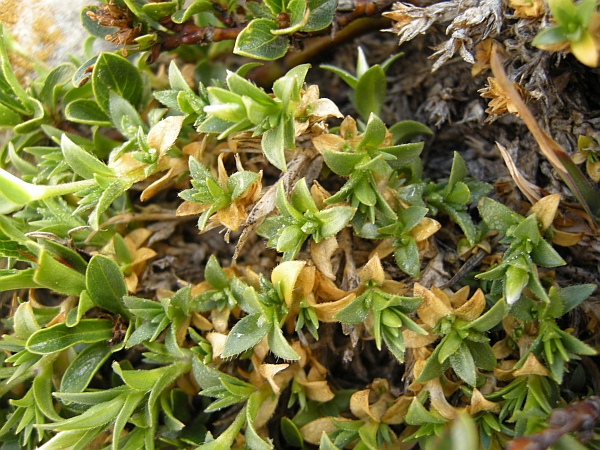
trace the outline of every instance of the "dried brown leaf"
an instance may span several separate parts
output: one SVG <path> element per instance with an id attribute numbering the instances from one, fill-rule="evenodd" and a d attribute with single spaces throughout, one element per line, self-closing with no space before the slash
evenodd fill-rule
<path id="1" fill-rule="evenodd" d="M 332 280 L 336 280 L 336 276 L 333 270 L 332 263 L 332 257 L 339 247 L 335 236 L 332 236 L 317 243 L 312 239 L 310 243 L 311 251 L 311 258 L 318 270 L 326 277 Z"/>

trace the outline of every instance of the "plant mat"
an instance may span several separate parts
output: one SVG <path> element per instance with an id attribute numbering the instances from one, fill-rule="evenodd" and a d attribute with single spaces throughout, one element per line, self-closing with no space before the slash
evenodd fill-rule
<path id="1" fill-rule="evenodd" d="M 284 252 L 273 249 L 272 236 L 245 234 L 229 225 L 227 232 L 209 221 L 208 229 L 199 235 L 197 215 L 177 215 L 181 191 L 197 189 L 186 180 L 171 180 L 170 189 L 156 189 L 150 205 L 142 200 L 160 176 L 151 176 L 131 186 L 128 210 L 97 225 L 114 226 L 131 256 L 127 270 L 123 270 L 127 311 L 149 309 L 167 299 L 181 311 L 171 313 L 169 329 L 148 342 L 140 335 L 127 334 L 126 310 L 94 298 L 95 307 L 76 320 L 97 320 L 112 337 L 100 341 L 119 346 L 124 340 L 133 339 L 124 350 L 113 353 L 110 364 L 101 364 L 89 385 L 89 390 L 109 390 L 124 386 L 113 381 L 117 373 L 142 401 L 142 387 L 150 381 L 134 379 L 133 369 L 157 370 L 156 361 L 163 357 L 161 370 L 167 366 L 175 375 L 156 376 L 175 389 L 160 385 L 171 397 L 148 399 L 160 403 L 162 443 L 176 447 L 221 444 L 223 435 L 233 446 L 335 448 L 321 433 L 331 434 L 331 440 L 365 448 L 408 448 L 415 445 L 439 449 L 449 419 L 457 419 L 455 427 L 471 444 L 473 437 L 471 420 L 458 412 L 467 407 L 487 448 L 501 448 L 512 434 L 495 418 L 518 410 L 505 396 L 507 390 L 514 389 L 516 398 L 527 397 L 527 389 L 548 398 L 528 399 L 524 407 L 534 418 L 514 415 L 518 434 L 542 433 L 525 443 L 554 442 L 545 431 L 559 428 L 552 418 L 557 406 L 583 399 L 577 404 L 565 408 L 567 422 L 576 423 L 558 433 L 579 432 L 597 446 L 592 432 L 598 413 L 594 395 L 600 392 L 597 350 L 600 312 L 596 290 L 598 283 L 598 238 L 594 219 L 579 204 L 552 164 L 540 153 L 539 144 L 522 120 L 513 114 L 511 99 L 493 90 L 487 69 L 473 76 L 472 66 L 459 59 L 449 59 L 431 72 L 437 62 L 426 58 L 444 38 L 443 27 L 404 43 L 399 49 L 405 54 L 387 69 L 388 89 L 379 115 L 386 125 L 410 119 L 431 127 L 432 135 L 427 137 L 421 156 L 422 178 L 441 184 L 464 166 L 470 178 L 494 187 L 489 197 L 464 209 L 471 218 L 486 214 L 507 217 L 499 229 L 513 241 L 491 236 L 480 247 L 465 244 L 465 233 L 459 222 L 442 213 L 419 242 L 419 263 L 416 271 L 398 264 L 393 252 L 373 257 L 374 242 L 352 233 L 348 227 L 339 230 L 336 249 L 314 249 L 320 238 Z M 381 323 L 390 327 L 394 319 L 411 331 L 403 339 L 411 343 L 407 352 L 392 349 L 394 340 L 373 332 L 373 312 L 352 314 L 340 306 L 334 312 L 318 312 L 318 340 L 308 324 L 311 320 L 306 312 L 306 328 L 283 327 L 288 344 L 277 347 L 260 339 L 253 346 L 225 342 L 225 332 L 234 333 L 241 318 L 259 314 L 246 304 L 245 313 L 230 307 L 223 317 L 216 312 L 194 311 L 193 333 L 180 337 L 192 297 L 216 290 L 232 289 L 233 277 L 244 277 L 262 296 L 259 301 L 272 307 L 268 295 L 279 295 L 291 310 L 292 296 L 319 286 L 332 304 L 352 291 L 371 300 L 383 292 L 401 314 Z M 517 79 L 526 94 L 527 106 L 544 129 L 570 155 L 598 147 L 589 138 L 600 135 L 598 70 L 584 67 L 571 55 L 539 52 L 536 56 L 507 52 L 510 79 Z M 552 230 L 562 244 L 552 252 L 535 240 L 547 268 L 540 264 L 531 271 L 544 280 L 544 288 L 530 278 L 511 292 L 510 283 L 491 288 L 493 281 L 509 275 L 482 277 L 489 282 L 487 294 L 524 307 L 512 316 L 497 312 L 476 289 L 483 282 L 473 276 L 499 264 L 503 255 L 522 244 L 507 224 L 524 229 L 536 195 L 551 198 L 554 206 L 540 203 L 531 216 L 538 218 L 533 229 Z M 479 346 L 484 332 L 494 350 L 491 367 L 484 355 L 477 360 L 477 372 L 461 371 L 461 364 L 448 357 L 437 368 L 424 362 L 439 355 L 441 342 L 453 333 L 448 317 L 461 322 L 470 354 L 486 351 Z M 397 37 L 391 34 L 370 34 L 343 45 L 326 62 L 354 74 L 357 47 L 361 46 L 373 66 L 397 51 Z M 328 127 L 343 126 L 342 117 L 356 113 L 348 97 L 352 90 L 332 73 L 315 68 L 320 61 L 312 61 L 306 84 L 319 86 L 321 96 L 338 106 L 342 116 L 328 120 Z M 260 155 L 260 141 L 248 135 L 236 137 L 244 169 L 262 170 L 262 186 L 274 186 L 283 174 Z M 22 290 L 3 301 L 3 317 L 11 317 L 19 306 L 74 308 L 48 289 Z M 159 345 L 172 338 L 185 349 L 201 348 L 192 363 L 168 360 Z M 527 36 L 508 27 L 496 39 L 505 47 L 520 49 L 511 39 Z M 233 158 L 214 160 L 226 173 L 243 172 Z M 108 257 L 95 257 L 93 267 L 106 273 L 113 269 Z M 335 193 L 345 182 L 339 179 L 323 180 L 322 189 Z M 52 353 L 30 336 L 26 348 L 47 355 Z M 528 277 L 528 269 L 516 264 L 502 270 Z M 309 180 L 312 161 L 308 156 L 299 164 Z M 189 416 L 177 416 L 173 405 L 186 404 Z M 68 432 L 71 418 L 51 417 Z M 424 326 L 434 339 L 419 341 L 419 330 Z M 554 350 L 537 343 L 539 335 L 553 342 Z M 110 443 L 110 428 L 93 441 L 100 446 L 103 438 Z M 177 433 L 195 425 L 202 436 Z M 302 271 L 315 265 L 330 277 Z M 221 410 L 206 399 L 209 396 L 225 401 Z M 290 419 L 310 402 L 305 417 Z M 89 258 L 98 251 L 93 246 L 81 249 Z M 129 405 L 117 390 L 115 405 Z M 133 418 L 125 428 L 130 433 L 140 422 Z M 157 60 L 165 72 L 170 60 Z M 203 441 L 208 431 L 217 441 Z M 540 345 L 535 356 L 527 346 Z M 200 388 L 209 392 L 204 398 L 196 394 Z M 39 428 L 53 430 L 52 420 Z M 410 298 L 425 299 L 413 307 Z M 472 378 L 485 373 L 488 381 Z M 321 404 L 332 409 L 316 412 Z"/>

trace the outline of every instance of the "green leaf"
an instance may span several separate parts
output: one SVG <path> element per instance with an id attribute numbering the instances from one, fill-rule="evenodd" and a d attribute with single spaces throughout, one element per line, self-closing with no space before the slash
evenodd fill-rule
<path id="1" fill-rule="evenodd" d="M 132 139 L 136 138 L 140 126 L 145 132 L 146 126 L 133 106 L 129 101 L 116 93 L 111 91 L 109 94 L 109 115 L 112 122 L 121 134 L 128 139 Z"/>
<path id="2" fill-rule="evenodd" d="M 408 244 L 397 247 L 394 252 L 394 257 L 399 268 L 408 275 L 417 278 L 420 271 L 420 262 L 418 249 L 416 244 L 412 238 L 406 243 Z"/>
<path id="3" fill-rule="evenodd" d="M 268 334 L 268 342 L 270 350 L 278 357 L 287 360 L 295 361 L 300 359 L 300 357 L 293 349 L 284 337 L 282 332 L 280 328 L 274 325 L 270 330 Z"/>
<path id="4" fill-rule="evenodd" d="M 52 381 L 53 365 L 51 364 L 47 364 L 42 366 L 40 371 L 36 375 L 33 380 L 32 389 L 36 405 L 43 414 L 48 418 L 54 421 L 59 421 L 63 419 L 55 411 L 52 397 L 53 379 Z"/>
<path id="5" fill-rule="evenodd" d="M 85 150 L 81 147 L 77 145 L 65 135 L 63 135 L 61 141 L 61 150 L 66 162 L 67 162 L 74 172 L 86 179 L 92 179 L 96 173 L 97 174 L 109 177 L 114 176 L 114 172 L 95 156 Z"/>
<path id="6" fill-rule="evenodd" d="M 95 208 L 89 216 L 88 218 L 88 222 L 96 231 L 99 227 L 102 219 L 102 214 L 110 207 L 112 203 L 126 192 L 132 185 L 134 180 L 126 178 L 116 178 L 108 184 L 108 185 L 102 192 Z M 97 181 L 99 177 L 95 177 Z"/>
<path id="7" fill-rule="evenodd" d="M 515 213 L 509 208 L 494 200 L 485 197 L 480 200 L 478 207 L 479 212 L 482 218 L 490 228 L 499 232 L 505 234 L 509 228 L 518 224 L 523 220 L 523 217 Z"/>
<path id="8" fill-rule="evenodd" d="M 419 401 L 417 397 L 413 397 L 412 401 L 409 407 L 406 415 L 405 422 L 410 425 L 417 425 L 417 426 L 429 423 L 438 424 L 443 424 L 446 420 L 437 414 L 433 414 L 425 409 L 423 405 Z"/>
<path id="9" fill-rule="evenodd" d="M 64 373 L 61 379 L 60 392 L 67 393 L 74 393 L 83 392 L 87 387 L 92 379 L 100 368 L 106 361 L 112 352 L 112 349 L 103 341 L 99 341 L 88 346 L 81 351 L 75 358 Z"/>
<path id="10" fill-rule="evenodd" d="M 444 362 L 461 347 L 463 341 L 461 337 L 456 330 L 452 329 L 448 335 L 444 337 L 438 346 L 440 349 L 437 357 L 440 363 Z"/>
<path id="11" fill-rule="evenodd" d="M 31 99 L 34 110 L 33 114 L 33 118 L 22 123 L 14 127 L 13 130 L 15 134 L 26 134 L 34 132 L 38 130 L 40 126 L 50 121 L 50 116 L 39 100 L 35 99 Z"/>
<path id="12" fill-rule="evenodd" d="M 569 286 L 559 290 L 558 294 L 563 304 L 563 314 L 566 314 L 577 306 L 592 294 L 597 287 L 595 284 L 584 284 L 582 285 Z"/>
<path id="13" fill-rule="evenodd" d="M 347 225 L 354 215 L 357 209 L 347 206 L 337 206 L 322 210 L 316 215 L 322 224 L 319 230 L 319 240 L 327 238 L 336 234 L 340 231 Z M 315 242 L 319 242 L 316 239 Z"/>
<path id="14" fill-rule="evenodd" d="M 475 342 L 467 339 L 464 342 L 469 349 L 474 361 L 475 365 L 479 368 L 485 370 L 492 371 L 496 366 L 497 362 L 491 347 L 487 342 Z"/>
<path id="15" fill-rule="evenodd" d="M 519 299 L 524 288 L 529 283 L 530 275 L 528 271 L 520 267 L 509 265 L 506 271 L 505 278 L 505 299 L 508 304 L 511 305 Z"/>
<path id="16" fill-rule="evenodd" d="M 480 332 L 484 332 L 489 330 L 494 327 L 503 320 L 507 313 L 507 310 L 504 302 L 498 301 L 485 313 L 475 320 L 470 324 L 469 328 Z"/>
<path id="17" fill-rule="evenodd" d="M 273 448 L 273 445 L 267 442 L 259 436 L 254 426 L 254 420 L 258 412 L 258 410 L 263 401 L 264 394 L 257 392 L 248 399 L 246 414 L 246 428 L 245 437 L 246 445 L 248 450 L 269 450 Z"/>
<path id="18" fill-rule="evenodd" d="M 142 12 L 152 19 L 157 21 L 162 18 L 167 16 L 171 16 L 176 10 L 178 1 L 166 1 L 168 2 L 156 3 L 147 3 L 142 6 Z"/>
<path id="19" fill-rule="evenodd" d="M 178 11 L 171 15 L 171 20 L 176 23 L 180 24 L 190 19 L 194 15 L 202 12 L 209 11 L 213 11 L 213 5 L 210 1 L 206 0 L 195 0 L 187 9 L 183 9 Z"/>
<path id="20" fill-rule="evenodd" d="M 344 70 L 334 66 L 324 64 L 319 66 L 321 68 L 332 72 L 337 75 L 349 86 L 354 90 L 356 90 L 356 86 L 358 82 L 358 80 L 355 76 Z"/>
<path id="21" fill-rule="evenodd" d="M 34 281 L 36 270 L 33 268 L 22 270 L 5 270 L 7 269 L 0 270 L 0 292 L 3 292 L 11 290 L 20 289 L 39 288 L 43 286 Z"/>
<path id="22" fill-rule="evenodd" d="M 217 439 L 200 445 L 197 449 L 200 450 L 221 450 L 231 448 L 239 431 L 246 421 L 246 405 L 238 414 L 231 424 Z"/>
<path id="23" fill-rule="evenodd" d="M 369 116 L 365 131 L 359 144 L 358 145 L 356 150 L 360 149 L 363 147 L 376 147 L 380 145 L 384 140 L 386 135 L 386 129 L 385 125 L 381 119 L 375 114 L 372 111 Z"/>
<path id="24" fill-rule="evenodd" d="M 267 130 L 263 135 L 261 143 L 261 147 L 264 154 L 268 161 L 281 171 L 287 171 L 285 158 L 284 125 L 283 120 L 281 120 L 278 125 L 274 128 Z"/>
<path id="25" fill-rule="evenodd" d="M 188 372 L 191 368 L 191 362 L 185 359 L 174 363 L 166 367 L 159 377 L 158 376 L 150 392 L 150 395 L 146 406 L 149 413 L 149 419 L 150 423 L 156 423 L 156 417 L 157 411 L 155 407 L 156 403 L 159 399 L 160 395 L 166 388 L 177 380 L 181 376 Z M 139 372 L 146 372 L 144 371 L 136 371 Z"/>
<path id="26" fill-rule="evenodd" d="M 564 28 L 560 26 L 551 26 L 542 30 L 537 34 L 532 42 L 532 46 L 539 47 L 546 46 L 554 44 L 561 43 L 568 40 Z"/>
<path id="27" fill-rule="evenodd" d="M 559 254 L 555 250 L 550 243 L 543 239 L 541 239 L 534 247 L 531 253 L 531 257 L 533 261 L 538 265 L 544 267 L 555 267 L 565 265 L 566 263 Z"/>
<path id="28" fill-rule="evenodd" d="M 112 440 L 112 449 L 118 449 L 121 435 L 123 430 L 138 406 L 142 401 L 146 394 L 145 392 L 132 392 L 127 394 L 125 402 L 116 417 L 113 429 Z"/>
<path id="29" fill-rule="evenodd" d="M 233 53 L 261 60 L 273 60 L 283 57 L 287 52 L 289 46 L 289 42 L 287 36 L 276 36 L 271 33 L 272 30 L 277 30 L 277 24 L 269 19 L 253 19 L 250 23 L 237 37 Z"/>
<path id="30" fill-rule="evenodd" d="M 269 331 L 273 327 L 272 323 L 268 321 L 262 313 L 255 313 L 244 317 L 235 324 L 226 339 L 222 354 L 224 358 L 234 356 L 254 347 Z"/>
<path id="31" fill-rule="evenodd" d="M 323 431 L 320 440 L 319 446 L 319 450 L 339 450 L 337 446 L 335 446 L 333 442 L 331 440 L 327 435 L 325 431 Z"/>
<path id="32" fill-rule="evenodd" d="M 77 99 L 68 104 L 65 109 L 65 116 L 67 120 L 78 123 L 89 125 L 96 125 L 106 127 L 111 126 L 111 122 L 105 112 L 100 109 L 97 102 L 95 100 L 87 99 Z"/>
<path id="33" fill-rule="evenodd" d="M 283 436 L 287 444 L 293 447 L 300 448 L 304 447 L 304 441 L 299 429 L 293 421 L 285 416 L 281 418 L 280 425 L 280 429 Z"/>
<path id="34" fill-rule="evenodd" d="M 23 339 L 28 339 L 33 334 L 40 329 L 40 327 L 37 321 L 32 307 L 29 301 L 27 301 L 19 305 L 14 315 L 14 330 L 18 338 Z"/>
<path id="35" fill-rule="evenodd" d="M 276 15 L 280 13 L 285 11 L 285 5 L 284 0 L 264 0 L 264 4 L 269 8 L 274 15 Z"/>
<path id="36" fill-rule="evenodd" d="M 292 204 L 298 211 L 303 212 L 307 212 L 314 213 L 318 212 L 317 207 L 308 189 L 305 178 L 302 178 L 297 182 L 292 189 L 291 194 L 291 200 Z"/>
<path id="37" fill-rule="evenodd" d="M 259 175 L 253 172 L 247 171 L 243 171 L 241 172 L 237 172 L 230 177 L 227 182 L 227 187 L 231 194 L 231 199 L 234 200 L 236 199 L 246 192 L 251 185 L 257 180 Z"/>
<path id="38" fill-rule="evenodd" d="M 8 107 L 0 103 L 0 128 L 12 128 L 17 125 L 21 123 L 23 119 L 19 113 Z"/>
<path id="39" fill-rule="evenodd" d="M 304 233 L 299 225 L 291 225 L 285 227 L 279 234 L 277 238 L 277 244 L 276 248 L 278 252 L 287 252 L 295 249 L 303 244 L 306 239 L 307 235 Z"/>
<path id="40" fill-rule="evenodd" d="M 57 98 L 64 85 L 70 82 L 74 73 L 75 73 L 76 67 L 71 63 L 64 63 L 57 66 L 49 73 L 44 81 L 44 84 L 40 94 L 39 98 L 46 107 L 55 108 Z"/>
<path id="41" fill-rule="evenodd" d="M 211 255 L 206 265 L 204 273 L 205 279 L 213 288 L 218 289 L 224 289 L 229 287 L 229 282 L 223 270 L 219 264 L 215 256 Z"/>
<path id="42" fill-rule="evenodd" d="M 12 101 L 9 103 L 4 102 L 5 106 L 11 106 L 14 110 L 26 115 L 32 115 L 34 110 L 33 100 L 21 86 L 11 67 L 11 63 L 8 57 L 5 41 L 5 33 L 2 24 L 0 24 L 0 70 L 1 74 L 0 79 L 4 80 L 6 84 L 1 91 L 4 95 L 1 97 L 7 97 Z"/>
<path id="43" fill-rule="evenodd" d="M 431 355 L 429 357 L 417 379 L 415 381 L 422 383 L 429 381 L 441 375 L 447 368 L 449 365 L 447 360 L 442 365 L 439 361 L 438 356 L 441 349 L 441 345 L 438 345 Z"/>
<path id="44" fill-rule="evenodd" d="M 349 153 L 334 151 L 326 149 L 323 153 L 324 161 L 331 170 L 338 175 L 347 176 L 352 174 L 355 166 L 361 162 L 366 157 L 361 153 Z"/>
<path id="45" fill-rule="evenodd" d="M 474 361 L 472 356 L 470 350 L 465 343 L 462 343 L 459 350 L 450 355 L 449 358 L 452 367 L 457 375 L 468 384 L 471 386 L 475 386 L 476 382 L 476 370 Z"/>
<path id="46" fill-rule="evenodd" d="M 454 152 L 453 161 L 450 175 L 446 189 L 446 195 L 449 195 L 456 183 L 457 183 L 465 179 L 466 173 L 466 166 L 463 158 L 458 152 Z"/>
<path id="47" fill-rule="evenodd" d="M 309 11 L 309 15 L 307 23 L 300 31 L 307 32 L 318 31 L 327 27 L 331 24 L 337 5 L 337 0 L 307 0 L 307 7 Z"/>
<path id="48" fill-rule="evenodd" d="M 460 181 L 455 183 L 450 191 L 445 196 L 444 200 L 449 203 L 454 203 L 460 205 L 466 204 L 469 200 L 470 196 L 470 192 L 466 184 Z"/>
<path id="49" fill-rule="evenodd" d="M 353 300 L 345 307 L 335 315 L 335 318 L 341 322 L 345 323 L 354 324 L 364 321 L 368 314 L 370 309 L 369 305 L 367 304 L 365 295 L 363 295 L 358 297 Z"/>
<path id="50" fill-rule="evenodd" d="M 374 188 L 369 180 L 370 176 L 363 176 L 354 188 L 354 196 L 358 201 L 364 205 L 370 206 L 374 206 L 377 202 L 377 195 Z"/>
<path id="51" fill-rule="evenodd" d="M 89 263 L 86 275 L 86 287 L 92 299 L 97 306 L 115 314 L 119 314 L 124 317 L 129 318 L 131 313 L 124 307 L 123 298 L 127 293 L 127 289 L 122 272 L 116 262 L 105 256 L 98 254 L 93 256 Z"/>
<path id="52" fill-rule="evenodd" d="M 92 83 L 93 91 L 99 106 L 105 113 L 109 113 L 109 100 L 110 92 L 114 92 L 131 104 L 137 107 L 141 101 L 143 88 L 143 83 L 140 73 L 136 67 L 126 59 L 115 54 L 102 52 L 95 63 L 92 75 Z"/>
<path id="53" fill-rule="evenodd" d="M 41 424 L 36 426 L 41 429 L 49 429 L 58 431 L 77 430 L 82 430 L 105 425 L 114 420 L 117 415 L 122 408 L 128 395 L 124 393 L 111 401 L 98 404 L 93 406 L 82 414 L 62 421 L 49 424 Z"/>
<path id="54" fill-rule="evenodd" d="M 38 258 L 38 265 L 33 280 L 35 283 L 59 293 L 69 295 L 79 295 L 85 288 L 85 277 L 80 273 L 55 259 L 46 249 L 42 249 Z"/>
<path id="55" fill-rule="evenodd" d="M 379 115 L 385 99 L 386 87 L 386 78 L 383 70 L 380 66 L 376 65 L 366 71 L 358 80 L 356 87 L 355 105 L 358 112 L 363 118 L 368 118 L 371 113 Z"/>
<path id="56" fill-rule="evenodd" d="M 27 340 L 26 348 L 32 353 L 39 354 L 50 354 L 64 350 L 74 345 L 85 343 L 93 343 L 107 340 L 113 336 L 112 328 L 113 326 L 111 321 L 94 319 L 83 319 L 78 325 L 69 328 L 63 322 L 37 331 Z"/>

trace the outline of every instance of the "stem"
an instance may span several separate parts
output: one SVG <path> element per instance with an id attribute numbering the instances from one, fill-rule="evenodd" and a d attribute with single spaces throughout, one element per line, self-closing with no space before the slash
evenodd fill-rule
<path id="1" fill-rule="evenodd" d="M 165 20 L 160 22 L 167 28 L 176 31 L 172 34 L 159 33 L 159 43 L 155 44 L 150 62 L 154 61 L 160 52 L 172 50 L 182 45 L 207 45 L 211 43 L 235 39 L 247 25 L 225 28 L 210 26 L 200 27 L 189 21 L 182 25 L 169 23 Z M 356 20 L 367 17 L 373 18 L 392 5 L 393 0 L 354 0 L 350 6 L 351 12 L 342 12 L 338 10 L 334 15 L 331 26 L 314 33 L 296 33 L 293 38 L 300 39 L 316 36 L 331 35 L 327 42 L 334 42 L 337 31 L 346 27 Z M 370 32 L 372 27 L 366 27 Z"/>

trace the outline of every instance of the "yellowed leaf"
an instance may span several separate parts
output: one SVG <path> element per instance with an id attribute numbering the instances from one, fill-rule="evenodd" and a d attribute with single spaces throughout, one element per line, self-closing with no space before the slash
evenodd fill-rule
<path id="1" fill-rule="evenodd" d="M 337 279 L 333 269 L 331 261 L 333 255 L 339 247 L 335 236 L 332 236 L 317 243 L 315 243 L 312 239 L 310 243 L 311 249 L 311 257 L 317 269 L 326 277 L 332 280 Z"/>
<path id="2" fill-rule="evenodd" d="M 209 208 L 211 204 L 201 204 L 193 202 L 185 201 L 177 207 L 176 215 L 179 216 L 196 215 L 200 214 Z"/>
<path id="3" fill-rule="evenodd" d="M 528 357 L 523 366 L 519 369 L 513 371 L 514 376 L 532 375 L 549 376 L 549 372 L 547 368 L 542 364 L 539 361 L 533 354 L 534 353 L 529 353 Z"/>
<path id="4" fill-rule="evenodd" d="M 197 328 L 202 331 L 209 331 L 213 329 L 213 324 L 205 317 L 201 314 L 197 312 L 193 312 L 192 315 L 192 323 L 195 328 Z"/>
<path id="5" fill-rule="evenodd" d="M 587 173 L 593 181 L 597 183 L 600 182 L 600 161 L 597 161 L 593 162 L 588 159 L 586 162 L 586 171 Z"/>
<path id="6" fill-rule="evenodd" d="M 212 347 L 213 357 L 214 358 L 220 357 L 224 348 L 225 342 L 227 338 L 226 334 L 215 332 L 211 332 L 206 335 L 206 339 L 208 340 Z"/>
<path id="7" fill-rule="evenodd" d="M 350 409 L 353 415 L 360 419 L 364 420 L 369 418 L 377 422 L 377 418 L 372 414 L 370 410 L 369 401 L 370 389 L 366 389 L 355 392 L 350 399 Z"/>
<path id="8" fill-rule="evenodd" d="M 475 416 L 478 412 L 491 412 L 496 414 L 500 412 L 502 406 L 498 403 L 492 402 L 484 398 L 480 391 L 476 388 L 474 388 L 472 394 L 471 400 L 471 404 L 467 408 L 471 416 Z"/>
<path id="9" fill-rule="evenodd" d="M 174 144 L 177 139 L 185 118 L 184 116 L 169 116 L 159 122 L 150 129 L 147 138 L 147 142 L 150 147 L 156 149 L 162 154 L 168 151 Z"/>
<path id="10" fill-rule="evenodd" d="M 257 412 L 256 416 L 254 420 L 254 426 L 257 431 L 261 434 L 266 435 L 265 430 L 261 430 L 267 423 L 274 413 L 276 408 L 279 401 L 279 395 L 273 395 L 267 397 L 261 404 Z"/>
<path id="11" fill-rule="evenodd" d="M 287 306 L 289 307 L 292 302 L 293 292 L 298 276 L 306 264 L 306 261 L 286 261 L 277 266 L 272 272 L 271 276 L 271 280 L 273 284 L 280 282 L 281 284 L 283 296 Z"/>
<path id="12" fill-rule="evenodd" d="M 334 282 L 319 272 L 316 272 L 315 283 L 315 287 L 314 292 L 316 296 L 318 302 L 331 301 L 335 301 L 339 300 L 348 295 L 348 292 L 338 288 Z"/>
<path id="13" fill-rule="evenodd" d="M 130 239 L 136 249 L 142 247 L 147 240 L 152 234 L 152 231 L 146 228 L 138 228 L 128 233 L 125 239 Z"/>
<path id="14" fill-rule="evenodd" d="M 411 235 L 416 242 L 420 242 L 425 240 L 437 232 L 441 228 L 441 224 L 435 220 L 428 217 L 424 217 L 410 232 Z"/>
<path id="15" fill-rule="evenodd" d="M 381 419 L 382 422 L 388 424 L 392 425 L 396 425 L 404 423 L 408 409 L 412 401 L 412 397 L 409 397 L 405 395 L 402 395 L 396 399 L 396 400 L 387 410 Z"/>
<path id="16" fill-rule="evenodd" d="M 377 283 L 377 285 L 381 285 L 385 279 L 385 274 L 382 267 L 380 259 L 377 254 L 372 257 L 367 262 L 360 272 L 360 278 L 361 284 L 371 281 Z"/>
<path id="17" fill-rule="evenodd" d="M 326 402 L 332 400 L 335 396 L 331 390 L 326 380 L 318 381 L 302 381 L 298 380 L 299 384 L 305 387 L 305 392 L 308 399 L 316 401 L 321 403 Z"/>
<path id="18" fill-rule="evenodd" d="M 439 335 L 432 333 L 425 335 L 419 334 L 407 329 L 403 329 L 402 334 L 406 348 L 419 348 L 424 347 L 432 343 L 437 339 Z"/>
<path id="19" fill-rule="evenodd" d="M 301 427 L 300 428 L 300 432 L 304 440 L 310 444 L 318 445 L 320 441 L 323 432 L 329 434 L 337 430 L 337 426 L 333 422 L 331 417 L 321 417 Z M 338 422 L 349 422 L 351 419 L 340 417 L 333 418 Z"/>
<path id="20" fill-rule="evenodd" d="M 125 283 L 127 287 L 128 292 L 132 294 L 135 294 L 137 289 L 138 281 L 138 277 L 136 273 L 132 272 L 131 274 L 125 277 Z"/>
<path id="21" fill-rule="evenodd" d="M 507 340 L 506 338 L 496 342 L 492 347 L 492 350 L 497 360 L 501 360 L 507 358 L 514 351 L 507 345 Z"/>
<path id="22" fill-rule="evenodd" d="M 454 313 L 457 317 L 469 322 L 473 321 L 480 316 L 484 309 L 486 305 L 486 301 L 482 291 L 478 288 L 471 298 L 463 305 L 459 308 L 454 311 Z"/>
<path id="23" fill-rule="evenodd" d="M 228 329 L 228 325 L 230 314 L 230 310 L 227 308 L 223 308 L 221 311 L 215 308 L 211 312 L 211 318 L 210 323 L 211 321 L 215 330 L 220 333 L 225 333 Z"/>
<path id="24" fill-rule="evenodd" d="M 414 297 L 422 297 L 422 302 L 417 310 L 417 314 L 422 321 L 430 327 L 432 328 L 444 317 L 448 316 L 453 313 L 450 308 L 430 291 L 418 283 L 415 283 L 414 290 Z"/>
<path id="25" fill-rule="evenodd" d="M 314 296 L 313 292 L 316 280 L 316 274 L 317 272 L 314 266 L 306 265 L 301 271 L 296 281 L 296 287 L 302 295 L 308 298 L 310 297 L 309 303 L 314 304 Z"/>
<path id="26" fill-rule="evenodd" d="M 318 318 L 322 322 L 339 322 L 334 316 L 340 311 L 344 308 L 356 297 L 354 293 L 351 293 L 339 300 L 330 302 L 318 303 L 313 307 Z"/>
<path id="27" fill-rule="evenodd" d="M 553 223 L 560 201 L 561 194 L 557 193 L 543 197 L 534 204 L 530 209 L 529 214 L 534 214 L 538 220 L 542 225 L 542 231 L 547 230 Z"/>
<path id="28" fill-rule="evenodd" d="M 141 275 L 141 273 L 144 269 L 148 260 L 156 256 L 157 252 L 150 248 L 146 247 L 142 247 L 137 250 L 134 255 L 134 260 L 131 267 L 133 271 Z"/>
<path id="29" fill-rule="evenodd" d="M 469 286 L 464 286 L 449 296 L 448 297 L 449 303 L 452 308 L 458 308 L 462 306 L 468 301 L 470 289 Z M 446 296 L 445 292 L 440 290 L 434 286 L 431 290 L 436 295 L 443 300 L 444 296 Z"/>
<path id="30" fill-rule="evenodd" d="M 275 394 L 280 394 L 281 388 L 275 382 L 274 378 L 276 374 L 280 372 L 289 367 L 289 364 L 270 364 L 262 363 L 258 368 L 259 373 L 266 379 Z"/>
<path id="31" fill-rule="evenodd" d="M 314 101 L 310 104 L 310 110 L 309 119 L 313 121 L 322 121 L 327 119 L 331 117 L 342 118 L 343 116 L 334 102 L 326 98 L 322 98 Z"/>
<path id="32" fill-rule="evenodd" d="M 394 238 L 388 238 L 390 239 L 385 239 L 381 241 L 371 253 L 370 252 L 369 258 L 372 258 L 377 255 L 379 259 L 382 259 L 393 253 L 396 248 L 394 244 Z"/>
<path id="33" fill-rule="evenodd" d="M 338 151 L 345 142 L 343 138 L 337 135 L 331 134 L 322 134 L 312 138 L 312 142 L 315 148 L 321 153 L 322 153 L 326 150 Z"/>
<path id="34" fill-rule="evenodd" d="M 566 247 L 575 245 L 579 243 L 583 239 L 584 233 L 571 233 L 558 230 L 553 227 L 553 232 L 552 243 L 557 245 Z"/>
<path id="35" fill-rule="evenodd" d="M 440 378 L 438 377 L 426 383 L 426 388 L 429 392 L 430 396 L 431 405 L 445 418 L 450 420 L 455 418 L 457 414 L 457 410 L 452 406 L 448 402 L 444 393 L 444 391 L 440 382 Z"/>

